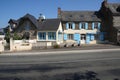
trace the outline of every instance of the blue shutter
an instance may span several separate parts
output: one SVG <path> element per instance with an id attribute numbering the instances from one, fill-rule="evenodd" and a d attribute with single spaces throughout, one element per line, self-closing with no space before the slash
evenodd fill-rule
<path id="1" fill-rule="evenodd" d="M 94 27 L 95 25 L 96 24 L 92 23 L 92 28 L 94 31 Z"/>
<path id="2" fill-rule="evenodd" d="M 104 33 L 102 31 L 100 34 L 100 40 L 103 41 L 104 39 Z"/>
<path id="3" fill-rule="evenodd" d="M 98 29 L 99 31 L 101 27 L 101 23 L 98 23 Z"/>
<path id="4" fill-rule="evenodd" d="M 88 29 L 88 23 L 85 23 L 85 29 Z"/>
<path id="5" fill-rule="evenodd" d="M 86 44 L 89 44 L 90 42 L 90 34 L 87 34 L 86 37 Z"/>
<path id="6" fill-rule="evenodd" d="M 67 40 L 67 34 L 64 34 L 64 40 Z"/>
<path id="7" fill-rule="evenodd" d="M 92 42 L 95 38 L 94 34 L 91 34 L 91 40 Z"/>
<path id="8" fill-rule="evenodd" d="M 72 29 L 75 29 L 75 23 L 72 23 Z"/>
<path id="9" fill-rule="evenodd" d="M 66 23 L 66 29 L 70 28 L 69 27 L 69 23 Z"/>
<path id="10" fill-rule="evenodd" d="M 82 27 L 82 23 L 79 23 L 79 29 L 83 28 Z"/>
<path id="11" fill-rule="evenodd" d="M 80 44 L 80 35 L 81 34 L 78 33 L 74 34 L 74 40 L 77 41 L 78 44 Z"/>

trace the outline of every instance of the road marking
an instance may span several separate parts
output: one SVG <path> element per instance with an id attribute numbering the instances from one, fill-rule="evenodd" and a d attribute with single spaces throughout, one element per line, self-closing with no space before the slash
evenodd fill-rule
<path id="1" fill-rule="evenodd" d="M 50 54 L 48 55 L 53 54 L 62 54 L 75 53 L 87 53 L 100 52 L 107 52 L 116 51 L 120 51 L 120 48 L 115 48 L 117 49 L 101 49 L 87 50 L 76 50 L 62 51 L 57 51 L 43 52 L 26 52 L 14 53 L 0 54 L 0 56 L 20 56 L 23 55 L 21 56 L 28 55 L 45 55 Z"/>

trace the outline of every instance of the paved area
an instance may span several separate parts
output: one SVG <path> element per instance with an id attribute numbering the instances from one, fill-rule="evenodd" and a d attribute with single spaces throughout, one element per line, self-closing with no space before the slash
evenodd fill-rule
<path id="1" fill-rule="evenodd" d="M 44 49 L 39 49 L 27 51 L 15 51 L 11 52 L 8 50 L 2 53 L 3 54 L 7 54 L 12 53 L 10 54 L 17 53 L 15 54 L 19 53 L 17 54 L 21 53 L 25 53 L 34 52 L 32 53 L 37 52 L 45 52 L 58 51 L 63 51 L 76 50 L 89 50 L 102 49 L 111 49 L 120 48 L 120 46 L 112 44 L 97 44 L 93 45 L 84 45 L 72 47 L 68 47 L 56 48 L 57 49 L 53 48 L 50 48 L 46 49 L 48 48 Z"/>

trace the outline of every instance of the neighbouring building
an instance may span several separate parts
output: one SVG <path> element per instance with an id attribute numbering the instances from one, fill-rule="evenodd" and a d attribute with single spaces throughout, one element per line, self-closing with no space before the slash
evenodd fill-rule
<path id="1" fill-rule="evenodd" d="M 101 5 L 101 9 L 100 7 L 99 13 L 101 14 L 101 18 L 102 22 L 101 31 L 104 32 L 105 36 L 105 40 L 109 40 L 107 41 L 116 43 L 120 42 L 120 3 L 108 3 L 107 0 L 104 0 L 102 4 Z"/>
<path id="2" fill-rule="evenodd" d="M 57 19 L 44 19 L 46 18 L 42 15 L 40 15 L 39 19 L 37 19 L 33 16 L 29 14 L 26 14 L 26 15 L 17 20 L 11 19 L 10 18 L 9 24 L 9 28 L 12 34 L 15 33 L 17 33 L 20 37 L 21 35 L 22 39 L 31 40 L 35 40 L 34 43 L 36 40 L 36 44 L 33 44 L 33 47 L 37 45 L 37 46 L 41 47 L 39 46 L 54 46 L 52 45 L 63 43 L 63 32 L 61 23 L 60 19 L 56 18 Z"/>

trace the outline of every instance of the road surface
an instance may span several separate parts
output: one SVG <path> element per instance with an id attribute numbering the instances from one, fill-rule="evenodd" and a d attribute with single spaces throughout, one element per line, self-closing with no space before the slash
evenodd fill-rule
<path id="1" fill-rule="evenodd" d="M 35 52 L 30 53 L 29 51 L 29 55 L 25 54 L 26 55 L 22 55 L 25 53 L 18 53 L 18 55 L 0 55 L 0 80 L 22 80 L 65 80 L 66 76 L 67 78 L 71 77 L 69 76 L 76 73 L 85 73 L 88 71 L 92 71 L 97 73 L 98 74 L 97 77 L 102 80 L 112 80 L 116 78 L 119 78 L 120 80 L 120 50 L 118 49 L 101 49 L 99 50 L 75 50 L 63 51 L 59 51 L 53 52 L 55 51 L 47 52 Z M 70 80 L 75 80 L 71 78 Z M 30 55 L 33 54 L 35 55 Z"/>

